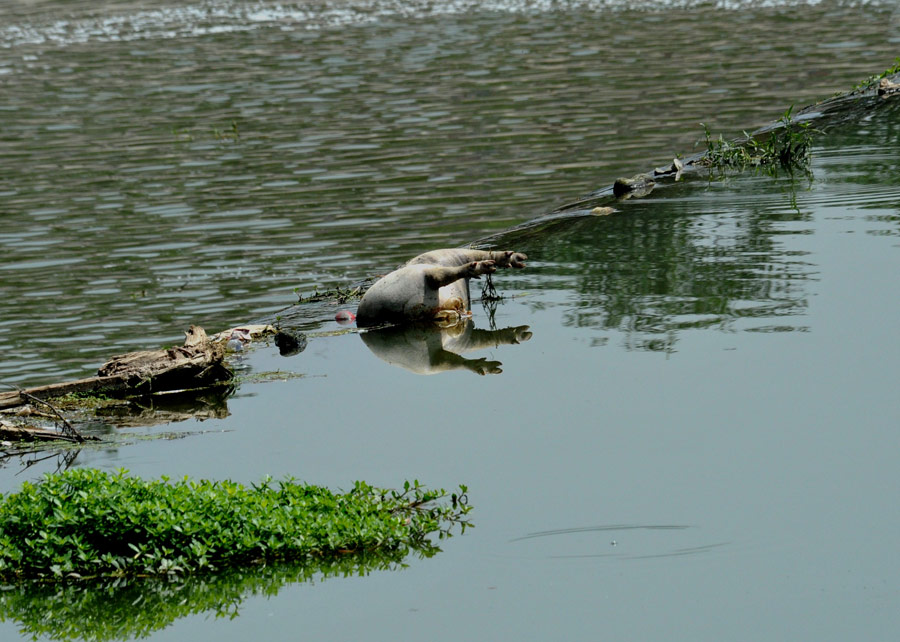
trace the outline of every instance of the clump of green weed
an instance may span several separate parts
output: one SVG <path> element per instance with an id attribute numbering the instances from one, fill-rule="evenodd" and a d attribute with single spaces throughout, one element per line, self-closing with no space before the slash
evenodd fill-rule
<path id="1" fill-rule="evenodd" d="M 40 483 L 25 483 L 21 491 L 0 500 L 0 578 L 6 581 L 27 578 L 62 579 L 104 576 L 142 576 L 190 574 L 255 563 L 284 560 L 301 561 L 337 555 L 413 549 L 428 554 L 438 551 L 428 535 L 448 536 L 453 525 L 469 526 L 465 516 L 471 510 L 465 499 L 466 487 L 449 496 L 442 490 L 426 490 L 417 482 L 405 484 L 402 491 L 378 489 L 359 481 L 345 494 L 291 480 L 272 482 L 269 478 L 248 488 L 232 481 L 195 481 L 185 478 L 171 484 L 167 478 L 147 482 L 122 470 L 112 473 L 91 469 L 77 469 L 46 475 Z"/>
<path id="2" fill-rule="evenodd" d="M 744 169 L 750 167 L 763 167 L 775 170 L 779 168 L 790 171 L 796 169 L 806 169 L 809 165 L 813 134 L 818 133 L 809 123 L 797 122 L 792 119 L 793 106 L 784 113 L 776 126 L 764 136 L 754 137 L 744 132 L 745 139 L 737 142 L 725 141 L 723 137 L 713 138 L 708 128 L 703 124 L 707 151 L 700 163 L 716 169 Z"/>
<path id="3" fill-rule="evenodd" d="M 870 76 L 859 83 L 855 87 L 856 90 L 867 88 L 872 85 L 879 82 L 883 78 L 896 74 L 900 71 L 900 57 L 896 57 L 894 62 L 895 64 L 879 74 Z"/>
<path id="4" fill-rule="evenodd" d="M 220 130 L 216 127 L 213 127 L 213 137 L 220 141 L 230 140 L 231 141 L 238 141 L 240 138 L 237 122 L 233 120 L 229 129 L 227 130 Z"/>
<path id="5" fill-rule="evenodd" d="M 350 288 L 341 288 L 340 286 L 320 292 L 317 287 L 314 293 L 304 298 L 298 289 L 293 290 L 298 297 L 298 303 L 306 303 L 324 301 L 333 301 L 339 304 L 345 303 L 351 300 L 357 299 L 362 297 L 363 291 L 361 286 L 357 286 Z"/>
<path id="6" fill-rule="evenodd" d="M 119 404 L 123 403 L 122 400 L 111 397 L 101 391 L 87 391 L 70 393 L 52 399 L 53 403 L 65 410 L 90 409 L 96 409 L 111 405 Z"/>

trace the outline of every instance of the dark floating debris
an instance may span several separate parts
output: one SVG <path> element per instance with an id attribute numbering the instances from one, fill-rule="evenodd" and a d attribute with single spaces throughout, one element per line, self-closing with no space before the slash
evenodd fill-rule
<path id="1" fill-rule="evenodd" d="M 652 191 L 656 184 L 647 174 L 638 174 L 631 178 L 619 178 L 614 182 L 613 189 L 614 194 L 617 198 L 644 197 Z"/>
<path id="2" fill-rule="evenodd" d="M 274 337 L 275 343 L 279 350 L 280 355 L 285 356 L 292 356 L 301 352 L 307 347 L 308 341 L 307 335 L 299 331 L 285 330 L 278 330 Z"/>

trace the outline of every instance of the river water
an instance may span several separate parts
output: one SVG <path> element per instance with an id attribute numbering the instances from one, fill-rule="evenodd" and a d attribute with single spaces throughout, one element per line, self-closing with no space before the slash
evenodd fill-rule
<path id="1" fill-rule="evenodd" d="M 676 639 L 891 639 L 900 625 L 896 454 L 900 446 L 895 320 L 900 317 L 900 111 L 891 102 L 818 138 L 809 174 L 699 176 L 663 184 L 648 197 L 618 202 L 614 216 L 575 215 L 541 226 L 508 231 L 600 187 L 694 151 L 703 128 L 733 136 L 775 120 L 789 107 L 829 97 L 890 66 L 898 52 L 898 14 L 891 3 L 787 2 L 746 3 L 468 2 L 59 2 L 6 2 L 0 14 L 0 381 L 32 385 L 89 375 L 111 354 L 177 342 L 191 322 L 213 330 L 277 313 L 302 295 L 383 273 L 416 253 L 486 239 L 530 255 L 528 269 L 494 277 L 504 298 L 495 309 L 474 308 L 480 350 L 435 360 L 425 337 L 340 334 L 329 310 L 304 328 L 319 332 L 302 354 L 283 359 L 271 345 L 259 345 L 238 364 L 249 379 L 207 419 L 129 431 L 138 437 L 184 430 L 184 440 L 141 440 L 80 452 L 73 463 L 140 474 L 257 480 L 268 473 L 346 489 L 356 478 L 387 487 L 414 478 L 433 486 L 469 485 L 476 529 L 442 543 L 444 552 L 400 570 L 240 593 L 238 618 L 213 618 L 201 605 L 150 626 L 132 594 L 95 618 L 119 618 L 104 639 L 300 639 Z M 68 602 L 35 595 L 3 609 L 2 638 L 87 639 L 82 591 Z M 13 459 L 0 469 L 4 492 L 57 466 L 52 459 L 24 469 Z M 71 624 L 41 627 L 33 614 L 46 611 Z M 504 371 L 476 377 L 470 369 Z"/>

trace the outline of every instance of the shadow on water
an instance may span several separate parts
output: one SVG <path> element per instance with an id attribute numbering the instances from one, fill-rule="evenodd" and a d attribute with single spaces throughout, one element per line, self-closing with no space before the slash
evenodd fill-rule
<path id="1" fill-rule="evenodd" d="M 21 633 L 56 640 L 121 640 L 147 637 L 183 617 L 205 613 L 220 618 L 236 618 L 243 602 L 252 596 L 274 597 L 286 585 L 304 582 L 316 582 L 335 577 L 365 576 L 374 571 L 405 569 L 404 560 L 411 552 L 423 558 L 437 552 L 433 549 L 413 551 L 401 549 L 376 554 L 352 554 L 321 560 L 311 564 L 281 564 L 178 579 L 155 578 L 119 579 L 61 584 L 29 583 L 0 587 L 0 621 L 18 621 Z"/>

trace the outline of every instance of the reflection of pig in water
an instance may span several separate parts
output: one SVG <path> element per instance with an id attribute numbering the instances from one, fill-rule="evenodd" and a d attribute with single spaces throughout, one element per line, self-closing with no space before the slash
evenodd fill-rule
<path id="1" fill-rule="evenodd" d="M 510 327 L 499 330 L 486 330 L 476 329 L 471 319 L 464 319 L 455 325 L 445 326 L 432 323 L 418 323 L 374 329 L 360 333 L 361 339 L 374 354 L 386 362 L 418 374 L 432 374 L 453 369 L 467 369 L 480 375 L 501 373 L 501 362 L 484 359 L 466 359 L 460 353 L 528 341 L 532 335 L 527 326 Z"/>
<path id="2" fill-rule="evenodd" d="M 523 254 L 510 251 L 488 251 L 464 249 L 444 249 L 430 252 L 417 256 L 400 268 L 378 280 L 363 296 L 357 312 L 357 323 L 359 327 L 368 327 L 381 324 L 431 320 L 454 320 L 468 314 L 469 308 L 468 279 L 495 272 L 497 268 L 522 268 L 527 257 Z"/>

